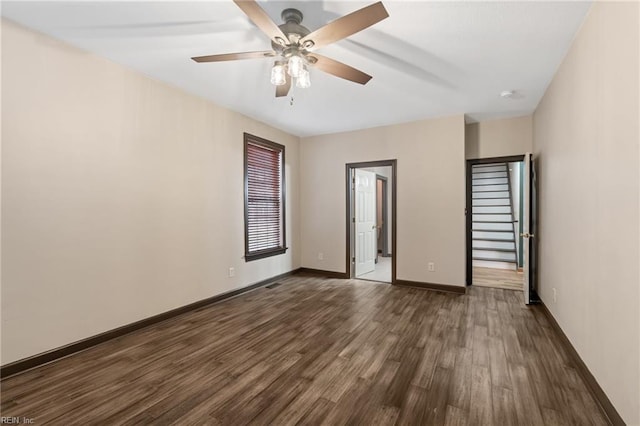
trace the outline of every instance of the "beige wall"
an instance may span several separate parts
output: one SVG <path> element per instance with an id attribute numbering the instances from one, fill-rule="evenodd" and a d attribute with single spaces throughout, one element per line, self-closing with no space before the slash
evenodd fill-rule
<path id="1" fill-rule="evenodd" d="M 488 158 L 515 155 L 519 155 L 532 151 L 532 116 L 525 116 L 516 118 L 498 119 L 477 123 L 467 124 L 465 127 L 465 158 L 470 159 Z"/>
<path id="2" fill-rule="evenodd" d="M 299 267 L 298 138 L 165 85 L 115 64 L 3 21 L 2 26 L 2 266 L 2 364 L 35 354 L 205 298 L 241 287 Z M 286 145 L 287 211 L 288 254 L 248 263 L 244 263 L 243 192 L 243 131 Z M 235 267 L 235 278 L 228 278 L 228 267 Z"/>
<path id="3" fill-rule="evenodd" d="M 465 285 L 465 190 L 464 123 L 463 115 L 350 132 L 312 137 L 302 139 L 300 165 L 302 170 L 301 193 L 302 216 L 301 220 L 302 262 L 304 267 L 341 272 L 345 272 L 345 163 L 397 159 L 397 279 L 461 286 Z M 427 272 L 427 262 L 435 262 L 436 272 Z M 323 253 L 324 260 L 318 260 L 318 253 Z"/>
<path id="4" fill-rule="evenodd" d="M 627 424 L 640 425 L 640 354 L 639 191 L 639 65 L 639 4 L 630 3 L 595 3 L 573 44 L 534 115 L 534 152 L 539 161 L 540 227 L 538 234 L 540 247 L 540 295 L 584 361 Z M 557 302 L 553 303 L 552 288 L 557 288 Z"/>

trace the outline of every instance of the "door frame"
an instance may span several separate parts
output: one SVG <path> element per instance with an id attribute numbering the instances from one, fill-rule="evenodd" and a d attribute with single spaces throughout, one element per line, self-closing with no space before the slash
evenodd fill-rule
<path id="1" fill-rule="evenodd" d="M 346 235 L 345 252 L 345 269 L 347 278 L 353 278 L 354 268 L 352 263 L 354 254 L 352 245 L 353 221 L 353 205 L 354 199 L 353 194 L 354 186 L 351 177 L 355 169 L 362 168 L 381 167 L 390 166 L 392 175 L 391 191 L 392 189 L 391 204 L 392 219 L 391 228 L 391 259 L 392 265 L 391 280 L 391 284 L 396 284 L 396 271 L 397 249 L 396 237 L 397 225 L 397 159 L 348 163 L 345 166 L 345 195 L 346 199 L 345 214 Z"/>
<path id="2" fill-rule="evenodd" d="M 470 286 L 472 282 L 473 261 L 472 256 L 472 172 L 472 166 L 480 164 L 500 163 L 519 162 L 524 161 L 525 157 L 525 154 L 519 155 L 473 159 L 466 159 L 466 205 L 465 209 L 466 235 L 466 286 Z"/>
<path id="3" fill-rule="evenodd" d="M 523 253 L 527 251 L 527 256 L 523 263 L 525 279 L 526 284 L 525 289 L 529 291 L 525 293 L 525 305 L 534 304 L 541 301 L 537 293 L 537 272 L 538 250 L 536 233 L 538 234 L 537 226 L 538 216 L 537 176 L 536 163 L 532 153 L 527 153 L 526 158 L 529 164 L 524 167 L 525 172 L 528 171 L 527 181 L 528 191 L 523 192 L 528 192 L 528 207 L 524 213 L 528 215 L 528 219 L 523 222 L 527 225 L 527 229 L 523 229 L 526 241 L 523 245 Z"/>

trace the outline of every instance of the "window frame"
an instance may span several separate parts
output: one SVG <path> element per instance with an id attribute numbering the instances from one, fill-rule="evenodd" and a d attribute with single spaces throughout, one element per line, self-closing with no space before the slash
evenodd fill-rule
<path id="1" fill-rule="evenodd" d="M 286 196 L 285 173 L 285 146 L 271 141 L 245 132 L 244 135 L 244 217 L 245 251 L 244 257 L 246 262 L 265 258 L 286 253 Z M 254 145 L 280 152 L 280 198 L 281 210 L 280 214 L 281 236 L 280 246 L 251 252 L 249 250 L 249 190 L 248 167 L 248 149 L 249 145 Z"/>

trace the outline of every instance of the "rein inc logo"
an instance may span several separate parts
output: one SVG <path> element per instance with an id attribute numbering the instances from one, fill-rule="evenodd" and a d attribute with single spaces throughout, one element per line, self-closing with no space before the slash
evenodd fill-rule
<path id="1" fill-rule="evenodd" d="M 33 418 L 23 417 L 17 417 L 1 416 L 0 419 L 0 424 L 35 424 L 35 422 Z"/>

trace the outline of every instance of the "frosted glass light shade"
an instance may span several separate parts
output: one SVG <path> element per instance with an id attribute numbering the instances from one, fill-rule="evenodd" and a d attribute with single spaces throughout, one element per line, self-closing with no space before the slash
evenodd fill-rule
<path id="1" fill-rule="evenodd" d="M 277 86 L 284 85 L 286 82 L 285 68 L 284 64 L 280 61 L 276 61 L 271 71 L 271 83 Z"/>
<path id="2" fill-rule="evenodd" d="M 304 68 L 304 61 L 300 56 L 294 55 L 290 57 L 288 64 L 288 72 L 291 77 L 298 78 L 303 70 Z"/>
<path id="3" fill-rule="evenodd" d="M 311 84 L 310 79 L 309 71 L 305 67 L 301 72 L 299 76 L 296 81 L 296 86 L 299 88 L 309 88 Z"/>

